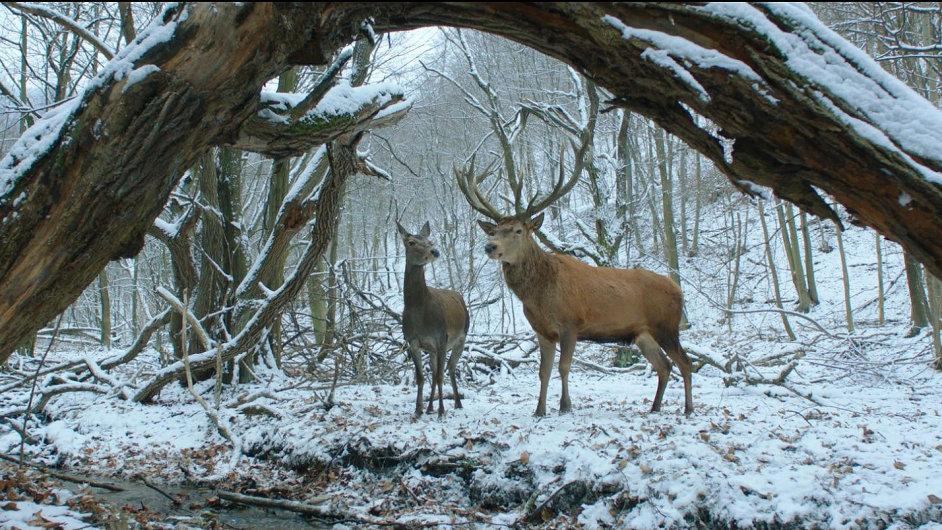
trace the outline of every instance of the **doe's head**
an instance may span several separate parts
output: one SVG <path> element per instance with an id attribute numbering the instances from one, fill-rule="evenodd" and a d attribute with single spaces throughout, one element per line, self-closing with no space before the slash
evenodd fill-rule
<path id="1" fill-rule="evenodd" d="M 484 249 L 486 254 L 489 258 L 510 264 L 516 263 L 523 257 L 525 249 L 532 243 L 531 235 L 542 226 L 545 214 L 541 213 L 532 218 L 508 217 L 500 219 L 496 224 L 485 221 L 478 221 L 479 225 L 488 237 Z"/>
<path id="2" fill-rule="evenodd" d="M 425 222 L 418 234 L 412 234 L 402 227 L 397 220 L 397 228 L 406 250 L 406 260 L 407 264 L 422 266 L 432 262 L 440 256 L 440 252 L 436 249 L 434 244 L 429 239 L 431 229 L 428 221 Z"/>

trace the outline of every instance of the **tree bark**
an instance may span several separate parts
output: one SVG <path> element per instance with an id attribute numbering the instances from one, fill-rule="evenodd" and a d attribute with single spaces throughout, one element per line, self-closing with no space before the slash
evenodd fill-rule
<path id="1" fill-rule="evenodd" d="M 673 164 L 672 160 L 668 160 L 669 156 L 665 148 L 667 139 L 663 130 L 657 130 L 654 139 L 657 156 L 661 188 L 661 202 L 663 218 L 664 253 L 669 269 L 669 276 L 680 286 L 681 282 L 679 271 L 679 265 L 678 252 L 674 222 L 673 193 L 671 170 L 667 163 Z"/>
<path id="2" fill-rule="evenodd" d="M 810 235 L 810 231 L 808 225 L 807 214 L 801 210 L 800 215 L 801 231 L 804 251 L 805 269 L 809 294 L 812 304 L 819 304 L 819 298 L 817 290 L 814 269 L 813 253 Z"/>
<path id="3" fill-rule="evenodd" d="M 568 63 L 613 94 L 617 104 L 649 118 L 702 153 L 746 192 L 748 181 L 766 186 L 811 213 L 837 220 L 814 188 L 832 195 L 858 219 L 896 241 L 937 275 L 942 275 L 942 189 L 924 175 L 942 171 L 942 154 L 920 153 L 887 130 L 888 143 L 854 128 L 859 122 L 881 129 L 860 107 L 798 71 L 789 54 L 770 41 L 770 32 L 785 31 L 795 42 L 848 65 L 860 64 L 860 57 L 845 57 L 844 41 L 807 20 L 807 12 L 781 3 L 739 7 L 764 24 L 755 25 L 715 11 L 723 6 L 686 4 L 521 3 L 179 4 L 166 8 L 142 40 L 150 44 L 130 45 L 119 57 L 136 67 L 150 63 L 161 68 L 131 86 L 110 67 L 64 110 L 37 123 L 0 165 L 0 361 L 4 361 L 17 343 L 73 302 L 109 260 L 135 255 L 178 178 L 211 145 L 232 145 L 260 108 L 260 87 L 291 64 L 325 64 L 330 53 L 351 40 L 368 17 L 378 32 L 441 25 L 468 27 L 507 37 Z M 706 63 L 685 65 L 698 86 L 689 84 L 663 61 L 648 60 L 657 45 L 636 37 L 626 38 L 612 20 L 624 25 L 674 35 L 750 67 L 760 81 Z M 866 88 L 888 102 L 911 97 L 899 86 L 888 87 L 874 75 L 879 69 L 871 60 L 854 75 L 874 81 Z M 736 146 L 730 154 L 708 130 L 698 127 L 687 108 L 712 121 Z M 34 156 L 17 158 L 30 144 L 37 149 Z"/>
<path id="4" fill-rule="evenodd" d="M 849 272 L 848 271 L 846 255 L 843 244 L 842 229 L 837 225 L 835 233 L 841 265 L 844 296 L 845 317 L 848 333 L 854 334 L 855 329 L 851 301 Z"/>
<path id="5" fill-rule="evenodd" d="M 772 244 L 764 213 L 763 201 L 757 201 L 761 228 L 765 244 L 765 254 L 776 306 L 779 310 L 784 310 L 777 272 L 771 250 Z M 781 311 L 780 316 L 785 330 L 790 340 L 795 341 L 796 337 L 785 312 Z"/>
<path id="6" fill-rule="evenodd" d="M 793 241 L 785 216 L 785 212 L 782 203 L 775 206 L 784 249 L 788 261 L 792 279 L 797 295 L 798 311 L 802 313 L 808 313 L 810 306 L 810 298 L 807 291 L 803 268 L 801 264 L 801 257 L 796 255 L 798 247 L 796 241 Z"/>
<path id="7" fill-rule="evenodd" d="M 100 342 L 103 347 L 107 349 L 111 349 L 111 306 L 108 274 L 107 269 L 103 269 L 98 276 L 100 300 Z"/>
<path id="8" fill-rule="evenodd" d="M 885 324 L 885 294 L 883 268 L 882 246 L 880 234 L 875 232 L 876 259 L 877 273 L 877 317 L 879 326 Z"/>
<path id="9" fill-rule="evenodd" d="M 907 279 L 907 285 L 910 297 L 911 307 L 911 320 L 912 328 L 908 336 L 914 335 L 928 324 L 928 304 L 924 287 L 923 286 L 923 279 L 922 270 L 918 263 L 906 252 L 904 252 L 904 262 Z"/>

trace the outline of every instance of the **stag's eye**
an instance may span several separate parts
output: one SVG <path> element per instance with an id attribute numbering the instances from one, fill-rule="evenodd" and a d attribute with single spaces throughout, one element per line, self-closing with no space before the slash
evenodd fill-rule
<path id="1" fill-rule="evenodd" d="M 516 232 L 518 234 L 522 234 L 522 229 L 517 229 Z"/>
<path id="2" fill-rule="evenodd" d="M 415 242 L 414 241 L 410 241 L 408 244 L 410 245 L 408 246 L 414 246 L 415 244 Z"/>

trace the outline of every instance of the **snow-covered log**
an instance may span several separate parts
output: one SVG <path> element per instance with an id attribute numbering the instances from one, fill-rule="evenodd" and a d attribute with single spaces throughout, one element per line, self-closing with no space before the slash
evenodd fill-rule
<path id="1" fill-rule="evenodd" d="M 381 119 L 391 112 L 401 118 L 409 108 L 400 105 L 405 102 L 401 88 L 394 84 L 380 83 L 361 87 L 352 87 L 348 84 L 340 84 L 326 93 L 318 105 L 298 118 L 294 119 L 292 111 L 304 101 L 305 94 L 263 92 L 261 96 L 261 110 L 244 123 L 240 135 L 231 146 L 244 150 L 256 152 L 275 158 L 300 155 L 341 135 L 359 132 L 375 127 L 373 119 Z"/>

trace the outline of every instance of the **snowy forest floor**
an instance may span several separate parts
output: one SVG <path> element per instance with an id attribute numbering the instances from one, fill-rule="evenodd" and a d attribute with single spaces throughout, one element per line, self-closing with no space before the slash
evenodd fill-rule
<path id="1" fill-rule="evenodd" d="M 793 344 L 686 332 L 682 339 L 696 358 L 707 354 L 721 365 L 739 348 L 747 368 L 737 377 L 707 364 L 694 377 L 695 414 L 682 416 L 682 382 L 670 381 L 661 413 L 648 413 L 656 378 L 642 369 L 599 371 L 575 366 L 571 378 L 574 412 L 558 415 L 559 376 L 551 381 L 548 417 L 533 418 L 538 382 L 535 363 L 528 360 L 483 380 L 462 382 L 463 409 L 455 411 L 449 399 L 444 420 L 434 415 L 412 419 L 415 393 L 413 385 L 340 385 L 331 408 L 324 407 L 322 385 L 271 371 L 261 376 L 266 381 L 224 390 L 223 403 L 261 391 L 270 392 L 232 419 L 246 456 L 229 472 L 231 448 L 182 386 L 167 387 L 154 405 L 138 405 L 113 397 L 77 393 L 63 395 L 46 407 L 47 423 L 30 428 L 37 442 L 26 446 L 36 459 L 75 472 L 120 478 L 145 477 L 152 483 L 182 483 L 193 477 L 223 472 L 225 488 L 250 494 L 303 501 L 317 498 L 333 511 L 410 525 L 483 528 L 530 524 L 562 528 L 741 527 L 942 528 L 931 522 L 942 520 L 942 406 L 938 397 L 942 376 L 930 369 L 925 336 L 908 339 L 862 329 L 853 347 L 838 337 L 825 337 L 799 350 Z M 580 344 L 576 357 L 604 363 L 612 349 Z M 19 435 L 5 427 L 0 451 L 13 454 L 19 447 Z M 756 383 L 757 379 L 776 380 L 797 353 L 803 357 L 781 385 Z M 197 386 L 212 401 L 212 382 Z M 137 362 L 156 363 L 156 351 Z M 759 361 L 783 353 L 780 363 Z M 128 378 L 142 367 L 127 365 Z"/>

